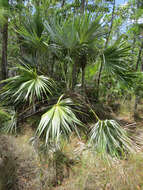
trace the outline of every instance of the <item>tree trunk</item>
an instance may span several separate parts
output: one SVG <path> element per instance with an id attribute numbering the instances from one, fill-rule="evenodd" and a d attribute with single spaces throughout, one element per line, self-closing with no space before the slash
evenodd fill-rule
<path id="1" fill-rule="evenodd" d="M 139 54 L 138 52 L 138 57 L 136 65 L 136 72 L 138 69 L 139 63 L 141 59 L 141 55 L 143 48 L 143 41 L 140 47 Z"/>
<path id="2" fill-rule="evenodd" d="M 61 8 L 62 7 L 63 8 L 65 4 L 65 1 L 67 0 L 62 0 Z"/>
<path id="3" fill-rule="evenodd" d="M 82 58 L 81 63 L 82 75 L 82 79 L 81 83 L 82 85 L 82 89 L 84 89 L 85 85 L 85 69 L 87 62 L 87 57 L 85 54 Z"/>
<path id="4" fill-rule="evenodd" d="M 76 61 L 73 65 L 72 72 L 72 77 L 71 82 L 72 80 L 71 89 L 72 90 L 74 90 L 75 85 L 77 84 L 78 74 L 79 73 L 78 70 L 79 70 L 77 66 L 77 65 Z"/>
<path id="5" fill-rule="evenodd" d="M 82 67 L 82 87 L 84 90 L 85 84 L 85 67 Z"/>
<path id="6" fill-rule="evenodd" d="M 116 8 L 115 4 L 116 6 L 116 1 L 114 0 L 113 4 L 113 8 L 111 20 L 111 24 L 109 30 L 109 32 L 106 39 L 105 48 L 106 48 L 109 42 L 109 41 L 111 34 L 113 26 L 115 13 L 115 6 Z"/>
<path id="7" fill-rule="evenodd" d="M 71 88 L 73 91 L 76 83 L 76 64 L 74 63 L 72 71 L 72 82 L 71 86 L 72 86 Z"/>
<path id="8" fill-rule="evenodd" d="M 56 58 L 55 60 L 55 55 L 53 55 L 52 63 L 51 68 L 51 77 L 55 76 L 54 75 L 54 68 L 55 62 Z"/>
<path id="9" fill-rule="evenodd" d="M 81 13 L 84 14 L 85 6 L 85 0 L 81 0 Z"/>
<path id="10" fill-rule="evenodd" d="M 141 56 L 143 48 L 143 41 L 142 43 L 139 50 L 138 57 L 135 70 L 136 72 L 138 70 L 139 64 L 141 60 Z M 136 117 L 137 113 L 137 108 L 139 100 L 139 96 L 137 95 L 135 95 L 135 99 L 134 108 L 134 119 Z M 141 65 L 141 71 L 143 71 L 143 62 Z"/>
<path id="11" fill-rule="evenodd" d="M 99 96 L 99 91 L 100 85 L 101 75 L 103 67 L 103 62 L 101 62 L 100 69 L 99 68 L 99 73 L 97 81 L 97 95 L 96 97 L 98 100 Z"/>
<path id="12" fill-rule="evenodd" d="M 104 49 L 106 49 L 108 45 L 109 41 L 113 26 L 115 13 L 116 1 L 114 0 L 113 4 L 113 8 L 111 20 L 111 24 L 109 30 L 109 32 L 107 36 Z M 97 100 L 99 96 L 100 83 L 101 77 L 101 76 L 103 68 L 103 63 L 105 62 L 102 61 L 100 66 L 99 73 L 97 81 Z"/>
<path id="13" fill-rule="evenodd" d="M 2 30 L 2 56 L 1 71 L 1 76 L 2 78 L 1 77 L 2 80 L 6 79 L 8 74 L 7 67 L 7 51 L 8 37 L 8 18 L 6 18 L 6 23 L 3 25 Z"/>

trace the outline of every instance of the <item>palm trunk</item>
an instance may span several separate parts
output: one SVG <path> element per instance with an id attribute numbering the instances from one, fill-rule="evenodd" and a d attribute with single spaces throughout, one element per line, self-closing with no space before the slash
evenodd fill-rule
<path id="1" fill-rule="evenodd" d="M 50 72 L 50 76 L 53 77 L 54 75 L 54 68 L 55 62 L 56 58 L 55 60 L 55 55 L 53 55 L 52 60 Z"/>
<path id="2" fill-rule="evenodd" d="M 2 31 L 2 59 L 1 68 L 1 72 L 2 80 L 6 79 L 8 74 L 7 67 L 7 52 L 8 38 L 8 18 L 6 18 L 6 22 L 3 26 Z"/>
<path id="3" fill-rule="evenodd" d="M 84 90 L 85 84 L 85 67 L 82 67 L 82 87 Z"/>
<path id="4" fill-rule="evenodd" d="M 100 85 L 101 75 L 103 67 L 103 62 L 101 62 L 100 69 L 99 68 L 99 73 L 97 81 L 97 95 L 96 97 L 98 100 L 99 96 L 99 91 Z"/>
<path id="5" fill-rule="evenodd" d="M 65 0 L 62 0 L 61 8 L 63 8 L 65 4 Z"/>
<path id="6" fill-rule="evenodd" d="M 76 63 L 73 64 L 72 73 L 72 82 L 71 89 L 74 90 L 75 84 L 76 86 L 77 78 L 77 72 Z"/>
<path id="7" fill-rule="evenodd" d="M 85 0 L 81 0 L 81 13 L 84 14 L 85 6 Z"/>
<path id="8" fill-rule="evenodd" d="M 88 56 L 84 55 L 81 60 L 81 64 L 82 74 L 82 78 L 81 76 L 82 80 L 81 82 L 82 86 L 83 91 L 84 90 L 85 84 L 85 69 L 87 62 L 87 57 Z"/>
<path id="9" fill-rule="evenodd" d="M 113 8 L 111 20 L 111 24 L 109 30 L 109 32 L 107 36 L 104 49 L 106 49 L 108 45 L 112 30 L 113 26 L 115 13 L 115 9 L 116 1 L 114 0 L 113 4 Z M 100 66 L 99 73 L 97 81 L 97 100 L 99 96 L 100 84 L 101 76 L 103 68 L 103 65 L 104 61 L 102 61 Z"/>

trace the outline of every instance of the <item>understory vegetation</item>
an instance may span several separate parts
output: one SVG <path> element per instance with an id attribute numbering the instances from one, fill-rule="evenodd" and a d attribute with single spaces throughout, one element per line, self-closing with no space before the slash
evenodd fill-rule
<path id="1" fill-rule="evenodd" d="M 38 0 L 0 0 L 0 97 L 0 190 L 126 190 L 143 190 L 143 168 L 142 164 L 143 158 L 143 119 L 142 115 L 143 109 L 142 103 L 143 89 L 143 12 L 143 3 L 139 0 L 129 0 L 124 4 L 116 0 L 97 0 L 93 1 L 75 0 L 70 2 L 65 0 L 60 1 Z"/>

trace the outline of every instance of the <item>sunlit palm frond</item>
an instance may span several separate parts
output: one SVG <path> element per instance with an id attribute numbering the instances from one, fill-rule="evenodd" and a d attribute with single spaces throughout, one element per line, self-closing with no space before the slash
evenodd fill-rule
<path id="1" fill-rule="evenodd" d="M 2 82 L 7 84 L 3 87 L 3 88 L 0 96 L 2 100 L 15 103 L 20 102 L 29 101 L 27 102 L 32 103 L 37 100 L 40 100 L 45 97 L 52 93 L 51 90 L 54 86 L 55 84 L 53 80 L 43 75 L 38 75 L 37 70 L 30 67 L 25 65 L 26 66 L 18 66 L 17 68 L 19 72 L 19 75 L 15 76 L 4 81 Z"/>
<path id="2" fill-rule="evenodd" d="M 104 155 L 106 154 L 110 154 L 112 156 L 119 157 L 125 155 L 125 153 L 131 152 L 135 149 L 131 148 L 133 147 L 133 143 L 130 138 L 129 138 L 127 133 L 117 122 L 113 120 L 109 120 L 101 121 L 99 120 L 94 126 L 91 131 L 90 134 L 90 139 L 94 146 L 96 151 Z"/>
<path id="3" fill-rule="evenodd" d="M 14 134 L 12 133 L 16 134 L 17 132 L 18 117 L 17 112 L 15 110 L 11 110 L 10 113 L 10 117 L 8 121 L 4 122 L 4 125 L 1 129 L 1 131 L 5 133 L 9 133 Z"/>
<path id="4" fill-rule="evenodd" d="M 128 46 L 124 40 L 120 39 L 116 41 L 114 41 L 116 42 L 112 45 L 106 48 L 103 53 L 101 57 L 102 61 L 103 62 L 105 71 L 109 74 L 116 77 L 120 80 L 126 82 L 131 82 L 133 75 L 131 71 L 131 63 L 132 59 L 131 57 L 130 46 Z"/>
<path id="5" fill-rule="evenodd" d="M 62 99 L 62 95 L 58 100 L 57 104 L 53 105 L 44 115 L 43 113 L 41 120 L 37 129 L 37 134 L 39 137 L 43 136 L 45 140 L 45 144 L 47 144 L 52 141 L 58 143 L 60 140 L 62 136 L 68 138 L 69 136 L 73 131 L 79 136 L 79 130 L 83 129 L 83 125 L 84 126 L 80 120 L 78 120 L 72 109 L 73 103 L 70 98 L 64 99 Z"/>

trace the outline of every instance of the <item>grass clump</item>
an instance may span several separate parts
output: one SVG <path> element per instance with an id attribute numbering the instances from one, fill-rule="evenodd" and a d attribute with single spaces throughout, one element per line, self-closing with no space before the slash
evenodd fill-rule
<path id="1" fill-rule="evenodd" d="M 78 165 L 74 167 L 73 174 L 71 174 L 69 180 L 68 180 L 62 185 L 55 189 L 58 190 L 62 190 L 66 189 L 71 190 L 99 190 L 97 189 L 106 190 L 142 190 L 143 188 L 143 173 L 142 175 L 143 167 L 142 163 L 143 159 L 143 155 L 141 154 L 133 154 L 127 159 L 129 160 L 120 160 L 116 159 L 111 161 L 109 166 L 107 162 L 97 155 L 96 154 L 96 158 L 91 152 L 87 151 L 85 151 L 81 158 L 81 163 Z"/>
<path id="2" fill-rule="evenodd" d="M 38 174 L 39 174 L 38 170 L 39 170 L 37 161 L 36 156 L 33 150 L 29 145 L 24 143 L 20 137 L 17 138 L 17 139 L 11 136 L 1 135 L 0 138 L 0 180 L 1 188 L 0 190 L 39 190 L 40 188 L 40 180 Z"/>

